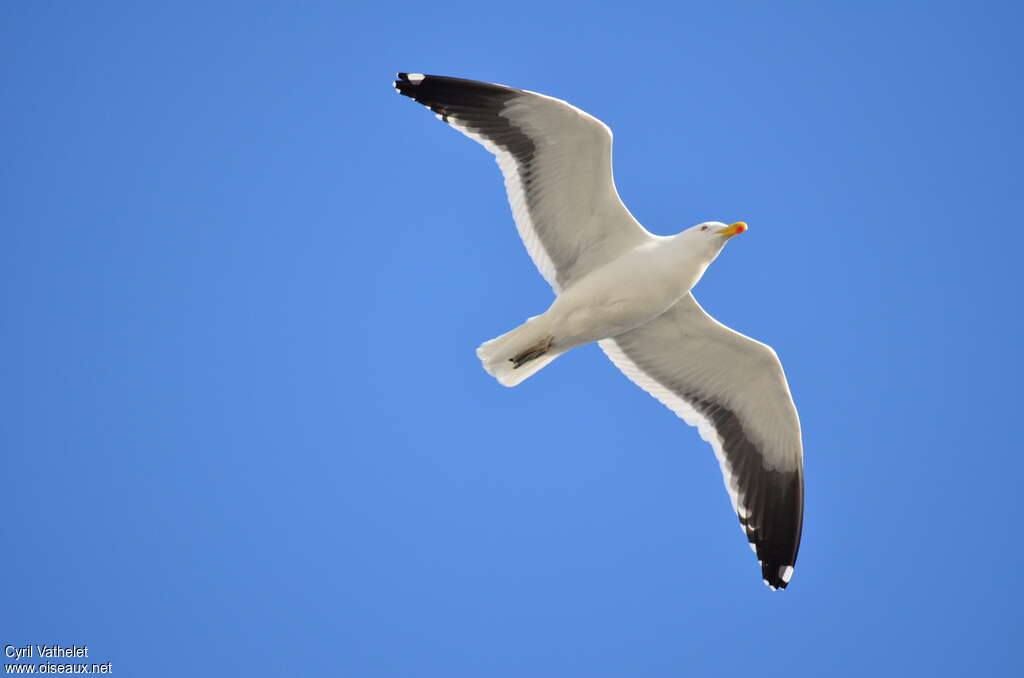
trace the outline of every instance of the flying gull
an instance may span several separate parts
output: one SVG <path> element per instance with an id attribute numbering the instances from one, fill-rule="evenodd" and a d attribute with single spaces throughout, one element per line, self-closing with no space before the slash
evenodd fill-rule
<path id="1" fill-rule="evenodd" d="M 564 101 L 532 92 L 479 81 L 401 72 L 394 84 L 398 92 L 430 108 L 442 120 L 494 153 L 503 175 L 517 230 L 535 264 L 557 295 L 549 309 L 513 330 L 481 345 L 476 351 L 486 371 L 506 386 L 515 386 L 570 349 L 594 341 L 629 379 L 667 406 L 710 443 L 716 455 L 733 508 L 762 569 L 763 581 L 774 590 L 786 587 L 792 576 L 801 538 L 803 511 L 803 464 L 799 420 L 780 361 L 772 348 L 732 330 L 708 315 L 690 292 L 729 239 L 747 230 L 746 223 L 704 222 L 670 237 L 651 235 L 626 209 L 615 188 L 611 165 L 612 133 L 604 123 Z"/>

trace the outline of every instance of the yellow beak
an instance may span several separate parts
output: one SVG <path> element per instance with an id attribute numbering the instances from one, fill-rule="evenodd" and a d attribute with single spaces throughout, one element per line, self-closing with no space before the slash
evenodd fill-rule
<path id="1" fill-rule="evenodd" d="M 719 234 L 725 235 L 727 239 L 744 232 L 748 228 L 746 222 L 736 222 L 716 232 Z"/>

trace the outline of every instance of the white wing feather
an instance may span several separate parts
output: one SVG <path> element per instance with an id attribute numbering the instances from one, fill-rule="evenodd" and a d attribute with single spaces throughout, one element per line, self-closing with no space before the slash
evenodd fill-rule
<path id="1" fill-rule="evenodd" d="M 761 564 L 766 581 L 777 589 L 789 582 L 799 547 L 803 512 L 803 460 L 800 423 L 780 362 L 774 350 L 715 321 L 689 294 L 667 312 L 647 324 L 616 337 L 599 341 L 599 345 L 624 374 L 698 430 L 715 451 L 733 507 Z"/>
<path id="2" fill-rule="evenodd" d="M 519 234 L 538 269 L 557 293 L 573 281 L 653 237 L 632 216 L 619 198 L 612 172 L 612 133 L 602 122 L 566 102 L 540 94 L 488 83 L 437 76 L 401 74 L 395 84 L 399 92 L 431 108 L 446 122 L 493 153 L 505 179 L 508 198 Z"/>

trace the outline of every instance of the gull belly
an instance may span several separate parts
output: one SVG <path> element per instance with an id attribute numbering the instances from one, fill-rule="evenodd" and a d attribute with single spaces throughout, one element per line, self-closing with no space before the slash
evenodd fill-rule
<path id="1" fill-rule="evenodd" d="M 675 237 L 665 237 L 643 244 L 583 277 L 564 290 L 541 317 L 554 339 L 554 348 L 560 351 L 618 335 L 645 324 L 668 310 L 695 285 L 707 267 L 707 262 L 683 242 Z"/>

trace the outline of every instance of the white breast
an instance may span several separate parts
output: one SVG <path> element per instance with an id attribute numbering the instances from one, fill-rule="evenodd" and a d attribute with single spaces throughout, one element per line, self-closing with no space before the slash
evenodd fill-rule
<path id="1" fill-rule="evenodd" d="M 702 275 L 708 264 L 671 238 L 661 238 L 632 250 L 617 259 L 585 276 L 561 293 L 546 314 L 552 322 L 554 332 L 561 342 L 578 345 L 617 335 L 646 323 L 663 313 L 687 293 Z"/>

